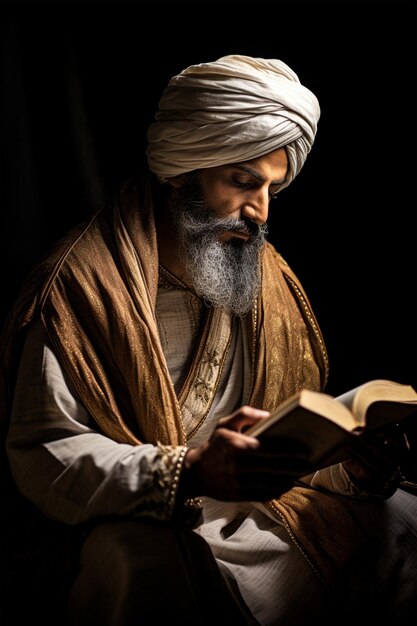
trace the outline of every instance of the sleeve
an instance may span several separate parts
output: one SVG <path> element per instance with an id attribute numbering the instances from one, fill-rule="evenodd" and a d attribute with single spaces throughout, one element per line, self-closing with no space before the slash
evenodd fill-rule
<path id="1" fill-rule="evenodd" d="M 326 491 L 356 498 L 369 498 L 370 494 L 361 490 L 354 485 L 342 463 L 323 468 L 303 478 L 301 482 L 305 483 L 313 488 L 325 490 Z"/>
<path id="2" fill-rule="evenodd" d="M 130 445 L 117 443 L 95 430 L 93 421 L 70 387 L 40 323 L 28 330 L 17 379 L 10 425 L 6 443 L 8 459 L 15 482 L 19 490 L 47 516 L 68 524 L 75 524 L 106 515 L 148 516 L 162 520 L 171 519 L 183 461 L 187 448 L 183 446 Z"/>

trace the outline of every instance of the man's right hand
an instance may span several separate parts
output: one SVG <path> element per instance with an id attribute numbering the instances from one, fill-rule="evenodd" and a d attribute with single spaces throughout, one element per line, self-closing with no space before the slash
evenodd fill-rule
<path id="1" fill-rule="evenodd" d="M 278 448 L 278 441 L 273 449 L 269 449 L 256 438 L 246 435 L 244 429 L 269 416 L 269 412 L 245 405 L 230 415 L 220 419 L 208 442 L 198 447 L 189 449 L 186 454 L 180 483 L 181 497 L 196 497 L 205 495 L 222 501 L 266 501 L 277 497 L 292 487 L 296 479 L 310 472 L 302 450 L 290 449 L 286 441 Z"/>

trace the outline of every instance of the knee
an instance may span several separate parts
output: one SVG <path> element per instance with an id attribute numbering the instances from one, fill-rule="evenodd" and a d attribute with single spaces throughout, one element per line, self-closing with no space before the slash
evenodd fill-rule
<path id="1" fill-rule="evenodd" d="M 89 533 L 82 547 L 80 555 L 80 569 L 69 593 L 69 607 L 70 623 L 79 626 L 96 622 L 105 625 L 130 623 L 129 615 L 136 616 L 136 624 L 142 608 L 145 613 L 149 605 L 153 603 L 157 606 L 158 577 L 161 578 L 166 567 L 170 567 L 173 555 L 169 553 L 170 538 L 170 530 L 168 526 L 147 523 L 140 521 L 124 520 L 97 524 Z"/>
<path id="2" fill-rule="evenodd" d="M 90 532 L 83 545 L 80 556 L 80 570 L 69 593 L 69 625 L 82 626 L 97 623 L 103 626 L 127 626 L 153 622 L 158 612 L 169 611 L 170 618 L 176 617 L 183 624 L 208 624 L 201 615 L 201 606 L 207 603 L 207 593 L 222 598 L 227 605 L 228 600 L 224 581 L 208 546 L 205 541 L 191 530 L 179 528 L 166 524 L 136 520 L 124 520 L 101 523 Z"/>

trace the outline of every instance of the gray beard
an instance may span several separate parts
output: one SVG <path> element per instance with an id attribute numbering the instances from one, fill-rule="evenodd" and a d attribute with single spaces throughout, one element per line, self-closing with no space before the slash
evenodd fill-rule
<path id="1" fill-rule="evenodd" d="M 196 177 L 192 176 L 186 186 L 176 191 L 175 198 L 170 202 L 170 206 L 179 242 L 179 252 L 195 291 L 205 302 L 207 306 L 220 307 L 237 316 L 244 316 L 250 311 L 259 292 L 261 283 L 260 260 L 260 251 L 266 240 L 267 228 L 265 224 L 260 226 L 249 220 L 242 220 L 234 218 L 218 218 L 210 208 L 204 203 L 202 191 Z M 226 242 L 219 242 L 219 235 L 228 230 L 235 230 L 250 234 L 249 241 L 234 238 Z"/>

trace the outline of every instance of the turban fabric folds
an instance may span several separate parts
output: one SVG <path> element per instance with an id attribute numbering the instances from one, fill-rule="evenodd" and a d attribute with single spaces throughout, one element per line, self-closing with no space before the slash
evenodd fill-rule
<path id="1" fill-rule="evenodd" d="M 162 95 L 154 121 L 149 127 L 147 137 L 148 141 L 147 154 L 150 169 L 162 180 L 194 170 L 250 160 L 285 146 L 289 161 L 289 170 L 286 185 L 299 173 L 313 144 L 320 115 L 320 108 L 316 96 L 302 84 L 293 70 L 281 60 L 256 58 L 240 55 L 227 55 L 213 62 L 190 66 L 171 79 Z"/>

